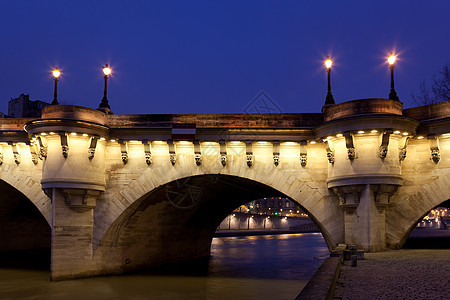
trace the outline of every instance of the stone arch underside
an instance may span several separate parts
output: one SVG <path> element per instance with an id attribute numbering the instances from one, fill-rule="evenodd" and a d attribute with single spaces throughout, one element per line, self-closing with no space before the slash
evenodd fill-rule
<path id="1" fill-rule="evenodd" d="M 400 187 L 397 192 L 392 198 L 391 203 L 387 211 L 386 218 L 386 224 L 387 246 L 390 248 L 398 249 L 402 247 L 408 236 L 422 218 L 432 209 L 445 201 L 450 200 L 450 169 L 447 169 L 438 176 L 432 181 L 423 185 L 408 185 Z"/>
<path id="2" fill-rule="evenodd" d="M 45 194 L 42 190 L 40 182 L 42 174 L 41 170 L 36 166 L 32 166 L 37 170 L 28 170 L 15 165 L 10 165 L 5 163 L 0 166 L 0 179 L 8 184 L 17 190 L 32 202 L 34 205 L 40 212 L 50 226 L 51 226 L 51 220 L 52 210 L 51 199 L 45 195 Z"/>
<path id="3" fill-rule="evenodd" d="M 178 178 L 150 190 L 128 206 L 106 231 L 95 253 L 94 261 L 104 273 L 118 273 L 147 266 L 209 255 L 211 242 L 216 229 L 223 219 L 237 207 L 250 201 L 264 197 L 277 196 L 289 197 L 307 211 L 319 227 L 330 248 L 343 241 L 343 220 L 337 200 L 330 194 L 323 195 L 313 181 L 309 183 L 288 176 L 275 180 L 266 175 L 266 182 L 259 181 L 239 176 L 219 174 L 204 174 Z M 115 266 L 111 266 L 111 261 L 117 262 Z M 283 185 L 291 188 L 282 188 Z M 285 184 L 291 180 L 290 185 Z M 272 181 L 271 185 L 266 183 Z"/>
<path id="4" fill-rule="evenodd" d="M 12 251 L 50 248 L 51 238 L 51 229 L 47 221 L 31 200 L 18 190 L 3 180 L 0 180 L 0 237 L 1 241 L 0 246 L 0 251 Z"/>

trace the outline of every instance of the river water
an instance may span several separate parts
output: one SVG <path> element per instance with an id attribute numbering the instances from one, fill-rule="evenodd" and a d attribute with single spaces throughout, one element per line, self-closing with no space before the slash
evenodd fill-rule
<path id="1" fill-rule="evenodd" d="M 293 234 L 229 237 L 213 238 L 211 258 L 192 262 L 162 267 L 126 275 L 53 282 L 49 282 L 49 271 L 22 267 L 0 266 L 0 299 L 156 299 L 294 299 L 328 255 L 328 249 L 320 233 Z"/>

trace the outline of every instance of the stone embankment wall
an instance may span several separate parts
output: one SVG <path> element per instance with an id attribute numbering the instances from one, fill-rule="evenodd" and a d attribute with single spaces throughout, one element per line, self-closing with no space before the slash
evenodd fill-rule
<path id="1" fill-rule="evenodd" d="M 225 218 L 217 229 L 218 231 L 223 230 L 269 230 L 273 229 L 275 230 L 279 229 L 286 230 L 293 229 L 293 230 L 308 224 L 315 225 L 311 219 L 303 217 L 272 216 L 254 214 L 240 213 L 233 213 Z"/>

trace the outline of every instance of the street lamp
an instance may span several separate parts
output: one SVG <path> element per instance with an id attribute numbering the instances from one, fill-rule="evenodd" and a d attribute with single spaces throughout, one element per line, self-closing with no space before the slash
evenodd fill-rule
<path id="1" fill-rule="evenodd" d="M 389 95 L 389 99 L 394 100 L 399 100 L 394 87 L 394 65 L 396 58 L 396 56 L 391 52 L 389 57 L 388 58 L 389 67 L 391 75 L 391 86 Z"/>
<path id="2" fill-rule="evenodd" d="M 57 105 L 59 104 L 57 98 L 57 85 L 58 79 L 61 73 L 60 72 L 57 67 L 52 71 L 52 74 L 54 78 L 55 85 L 54 86 L 54 98 L 51 104 L 52 105 Z"/>
<path id="3" fill-rule="evenodd" d="M 105 64 L 104 68 L 103 66 L 104 80 L 105 78 L 104 85 L 104 95 L 98 108 L 99 110 L 103 110 L 104 112 L 108 114 L 112 113 L 110 109 L 110 108 L 107 97 L 107 80 L 109 76 L 111 73 L 111 68 L 107 65 L 109 64 Z"/>
<path id="4" fill-rule="evenodd" d="M 328 86 L 326 99 L 325 104 L 325 106 L 334 105 L 335 103 L 333 96 L 331 92 L 331 84 L 330 77 L 332 62 L 332 60 L 329 55 L 325 61 L 325 65 L 327 70 L 327 76 Z"/>

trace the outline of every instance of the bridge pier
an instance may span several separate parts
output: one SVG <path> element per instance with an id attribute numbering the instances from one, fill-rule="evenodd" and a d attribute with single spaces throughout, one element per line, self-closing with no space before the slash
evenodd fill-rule
<path id="1" fill-rule="evenodd" d="M 93 209 L 92 204 L 96 202 L 94 197 L 100 192 L 80 189 L 70 189 L 52 188 L 52 214 L 51 269 L 51 280 L 61 280 L 79 277 L 86 277 L 92 274 L 88 271 L 92 268 L 93 248 Z"/>

